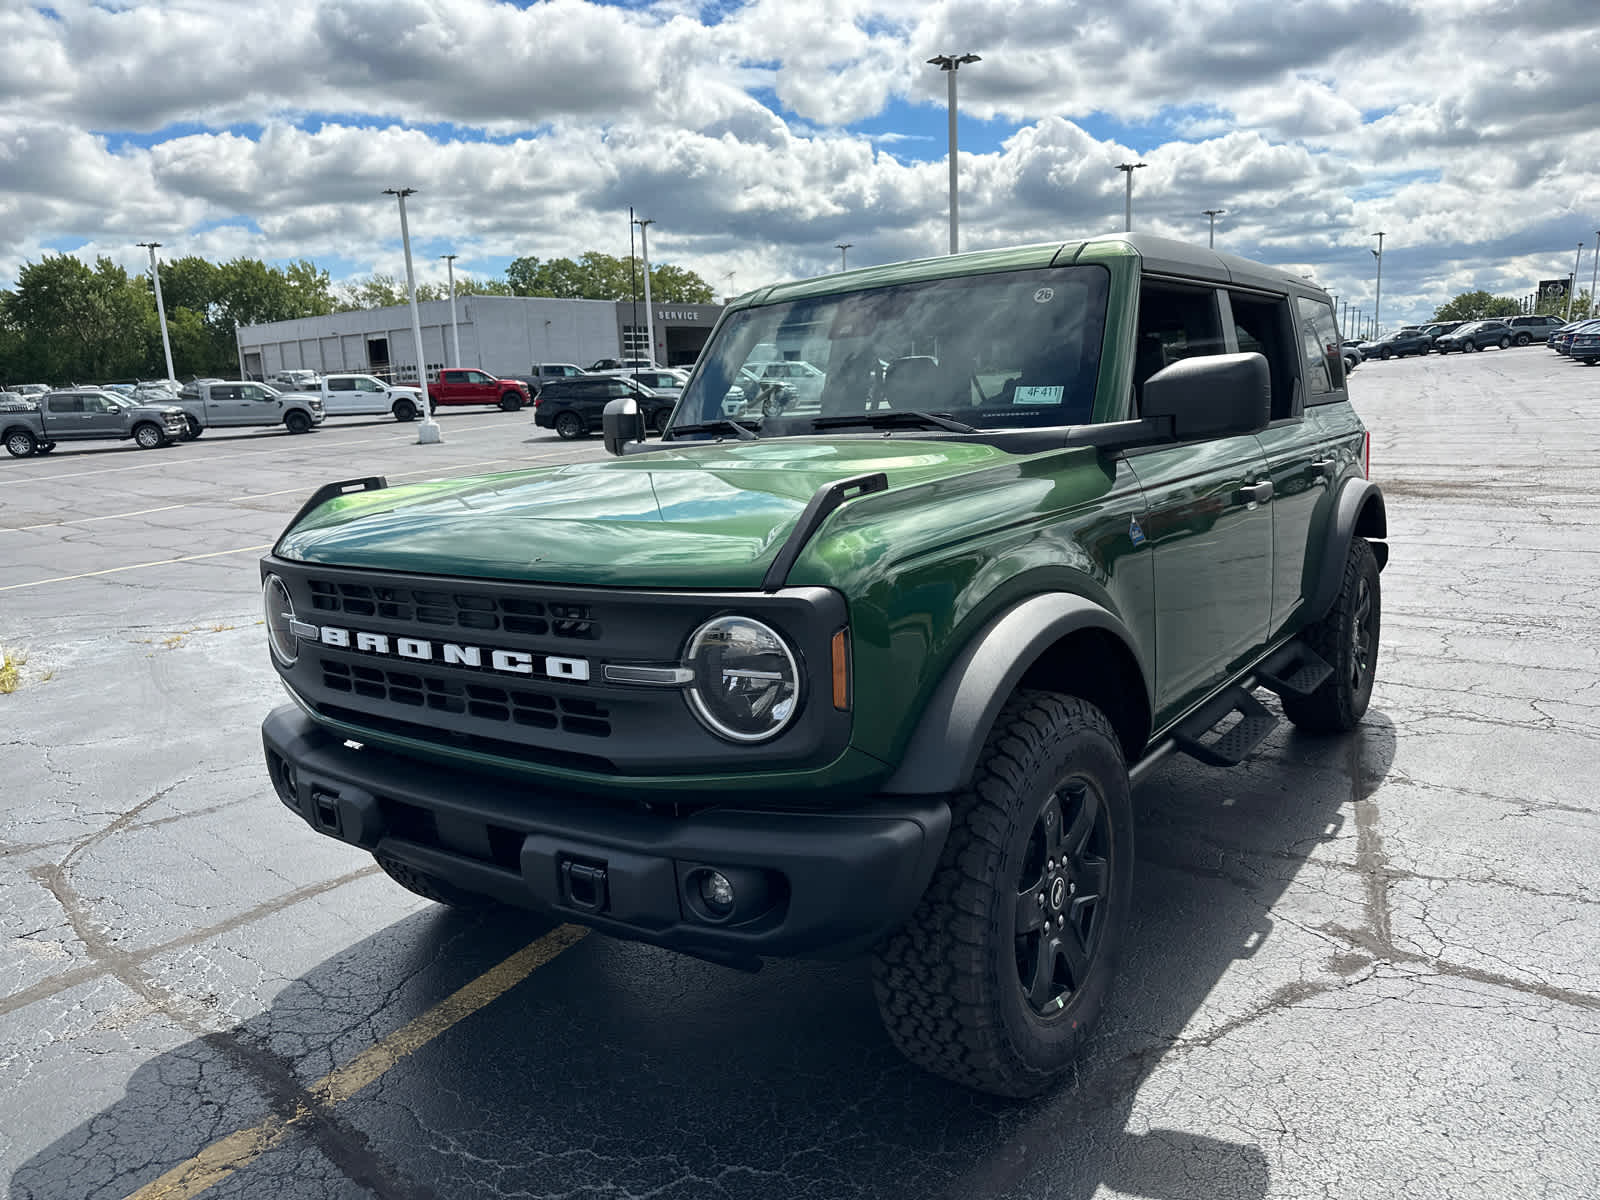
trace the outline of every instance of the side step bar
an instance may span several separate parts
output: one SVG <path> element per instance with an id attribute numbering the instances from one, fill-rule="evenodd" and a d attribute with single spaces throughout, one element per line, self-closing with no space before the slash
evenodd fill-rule
<path id="1" fill-rule="evenodd" d="M 1278 724 L 1278 718 L 1242 686 L 1226 690 L 1180 725 L 1173 733 L 1173 740 L 1179 750 L 1202 762 L 1218 767 L 1231 767 L 1240 763 Z M 1236 712 L 1240 719 L 1218 737 L 1208 741 L 1203 737 Z"/>
<path id="2" fill-rule="evenodd" d="M 1212 766 L 1227 767 L 1238 765 L 1278 725 L 1278 718 L 1252 694 L 1254 687 L 1264 687 L 1279 695 L 1309 696 L 1333 674 L 1331 665 L 1298 639 L 1280 648 L 1257 666 L 1252 679 L 1225 690 L 1180 724 L 1172 734 L 1174 748 Z M 1220 725 L 1237 715 L 1237 719 L 1218 736 L 1206 738 Z"/>

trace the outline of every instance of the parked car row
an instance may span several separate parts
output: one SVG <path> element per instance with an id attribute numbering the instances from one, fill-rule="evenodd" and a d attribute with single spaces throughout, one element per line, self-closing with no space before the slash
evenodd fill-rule
<path id="1" fill-rule="evenodd" d="M 1569 356 L 1588 365 L 1593 365 L 1600 360 L 1600 319 L 1584 319 L 1567 324 L 1548 338 L 1548 346 L 1559 354 Z"/>

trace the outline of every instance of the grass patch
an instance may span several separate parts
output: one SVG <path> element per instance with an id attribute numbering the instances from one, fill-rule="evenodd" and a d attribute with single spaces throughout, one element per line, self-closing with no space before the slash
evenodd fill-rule
<path id="1" fill-rule="evenodd" d="M 9 694 L 15 692 L 21 684 L 21 675 L 20 670 L 27 660 L 26 652 L 0 648 L 0 694 Z"/>

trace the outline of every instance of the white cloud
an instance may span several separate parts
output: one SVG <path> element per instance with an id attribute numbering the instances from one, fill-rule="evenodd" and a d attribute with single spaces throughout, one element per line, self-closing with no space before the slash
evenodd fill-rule
<path id="1" fill-rule="evenodd" d="M 1589 0 L 1333 0 L 1312 7 L 1273 0 L 1057 0 L 751 0 L 706 18 L 693 0 L 669 0 L 638 11 L 579 0 L 539 0 L 525 9 L 486 0 L 58 0 L 55 16 L 13 4 L 0 11 L 9 62 L 0 76 L 0 281 L 50 245 L 76 244 L 138 267 L 133 242 L 155 235 L 182 253 L 316 258 L 396 271 L 397 226 L 385 186 L 413 186 L 412 232 L 489 263 L 527 252 L 546 257 L 625 245 L 627 205 L 650 210 L 653 257 L 697 269 L 720 289 L 832 269 L 837 241 L 851 241 L 856 264 L 940 252 L 945 240 L 944 78 L 922 60 L 939 51 L 982 54 L 959 78 L 964 117 L 1005 122 L 1009 137 L 962 151 L 963 245 L 974 248 L 1120 228 L 1123 181 L 1114 164 L 1139 156 L 1134 205 L 1138 227 L 1196 240 L 1205 235 L 1204 208 L 1224 207 L 1218 243 L 1308 270 L 1350 297 L 1372 290 L 1368 231 L 1387 230 L 1386 303 L 1421 310 L 1467 285 L 1523 291 L 1526 280 L 1570 270 L 1571 247 L 1600 221 L 1600 96 L 1590 66 L 1600 52 L 1600 10 Z"/>

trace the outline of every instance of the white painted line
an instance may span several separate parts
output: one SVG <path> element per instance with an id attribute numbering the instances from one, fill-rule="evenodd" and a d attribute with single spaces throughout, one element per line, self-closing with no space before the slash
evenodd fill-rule
<path id="1" fill-rule="evenodd" d="M 314 489 L 310 484 L 269 492 L 244 494 L 212 500 L 196 501 L 126 512 L 13 527 L 0 527 L 0 534 L 20 532 L 106 521 L 221 503 L 235 503 L 284 495 L 308 493 Z M 451 470 L 462 470 L 498 463 L 530 463 L 544 461 L 560 452 L 543 455 L 502 457 L 451 464 Z M 436 465 L 410 471 L 389 473 L 385 477 L 396 479 L 438 471 Z"/>
<path id="2" fill-rule="evenodd" d="M 0 586 L 0 592 L 29 588 L 163 565 L 200 560 L 229 555 L 261 551 L 270 548 L 273 542 L 259 545 L 172 558 L 103 569 L 71 575 Z"/>

